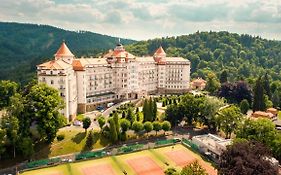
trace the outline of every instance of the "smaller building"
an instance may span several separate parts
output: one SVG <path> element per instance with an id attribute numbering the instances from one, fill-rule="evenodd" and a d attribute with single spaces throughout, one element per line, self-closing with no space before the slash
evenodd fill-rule
<path id="1" fill-rule="evenodd" d="M 206 85 L 206 81 L 205 80 L 201 78 L 197 78 L 197 79 L 192 80 L 191 84 L 190 82 L 191 88 L 195 90 L 195 89 L 202 90 L 204 89 Z"/>
<path id="2" fill-rule="evenodd" d="M 201 135 L 195 136 L 192 138 L 192 142 L 197 145 L 198 145 L 200 151 L 206 155 L 210 155 L 213 160 L 216 161 L 217 161 L 224 150 L 226 150 L 226 146 L 231 144 L 232 140 L 233 139 L 225 139 L 216 135 L 210 134 L 204 134 L 206 135 Z"/>

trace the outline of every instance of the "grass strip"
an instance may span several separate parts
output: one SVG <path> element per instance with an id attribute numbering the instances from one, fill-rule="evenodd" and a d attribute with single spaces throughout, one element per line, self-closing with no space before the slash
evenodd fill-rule
<path id="1" fill-rule="evenodd" d="M 160 154 L 153 149 L 149 149 L 150 152 L 159 160 L 167 166 L 169 166 L 169 164 L 166 160 L 164 156 Z"/>
<path id="2" fill-rule="evenodd" d="M 71 167 L 70 163 L 66 163 L 68 164 L 65 166 L 67 166 L 67 170 L 69 173 L 69 175 L 73 175 L 72 171 L 72 167 Z"/>
<path id="3" fill-rule="evenodd" d="M 127 174 L 127 171 L 124 169 L 122 164 L 117 160 L 116 156 L 112 156 L 111 158 L 120 170 L 125 174 Z"/>

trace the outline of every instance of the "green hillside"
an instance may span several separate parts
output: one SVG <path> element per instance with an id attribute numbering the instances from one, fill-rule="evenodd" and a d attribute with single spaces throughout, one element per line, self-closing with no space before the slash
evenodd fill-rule
<path id="1" fill-rule="evenodd" d="M 263 39 L 259 37 L 253 37 L 249 35 L 239 35 L 234 33 L 224 32 L 197 32 L 193 34 L 175 37 L 170 37 L 137 42 L 131 45 L 127 46 L 127 50 L 137 55 L 143 55 L 152 54 L 160 44 L 164 48 L 168 56 L 181 56 L 190 60 L 192 65 L 191 71 L 193 77 L 199 76 L 204 78 L 211 70 L 219 76 L 223 69 L 227 70 L 230 80 L 246 79 L 250 82 L 259 75 L 263 75 L 267 71 L 273 80 L 281 80 L 280 72 L 281 64 L 281 41 L 276 41 Z"/>
<path id="2" fill-rule="evenodd" d="M 69 31 L 54 27 L 45 25 L 10 23 L 0 22 L 0 79 L 9 79 L 25 83 L 35 76 L 36 65 L 48 59 L 53 57 L 53 55 L 61 44 L 62 40 L 66 40 L 67 44 L 73 53 L 77 56 L 86 55 L 84 56 L 95 55 L 104 50 L 115 47 L 118 38 L 85 31 L 73 32 L 75 31 Z M 121 39 L 122 43 L 125 44 L 133 43 L 133 40 Z"/>

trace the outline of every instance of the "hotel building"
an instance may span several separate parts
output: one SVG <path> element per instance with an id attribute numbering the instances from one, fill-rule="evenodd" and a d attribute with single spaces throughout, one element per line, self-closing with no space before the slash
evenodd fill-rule
<path id="1" fill-rule="evenodd" d="M 190 61 L 181 57 L 166 57 L 166 53 L 161 46 L 157 49 L 153 56 L 147 57 L 137 57 L 127 52 L 120 43 L 101 58 L 76 58 L 68 48 L 64 41 L 55 55 L 53 60 L 37 65 L 38 82 L 43 82 L 59 90 L 61 96 L 65 102 L 65 107 L 61 112 L 68 120 L 72 120 L 77 113 L 83 113 L 94 110 L 98 106 L 105 105 L 110 102 L 120 101 L 130 99 L 136 99 L 151 94 L 174 94 L 188 92 L 190 84 Z"/>

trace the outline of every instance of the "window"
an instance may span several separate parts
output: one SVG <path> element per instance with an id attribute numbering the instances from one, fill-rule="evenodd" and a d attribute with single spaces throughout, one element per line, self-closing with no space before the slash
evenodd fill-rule
<path id="1" fill-rule="evenodd" d="M 55 81 L 51 80 L 51 84 L 54 84 L 54 82 Z"/>

